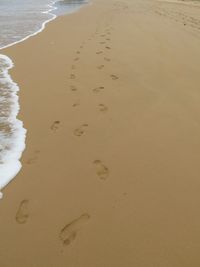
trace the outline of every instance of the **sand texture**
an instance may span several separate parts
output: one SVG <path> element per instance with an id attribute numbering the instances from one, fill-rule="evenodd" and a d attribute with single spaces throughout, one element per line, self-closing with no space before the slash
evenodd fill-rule
<path id="1" fill-rule="evenodd" d="M 12 77 L 20 86 L 20 99 L 21 111 L 19 116 L 28 132 L 26 142 L 27 146 L 22 158 L 23 168 L 14 180 L 3 191 L 4 197 L 0 202 L 0 267 L 200 267 L 200 261 L 200 74 L 200 5 L 199 1 L 109 0 L 94 0 L 92 4 L 86 6 L 76 13 L 61 17 L 50 23 L 42 33 L 4 51 L 15 62 L 15 68 L 11 72 Z"/>

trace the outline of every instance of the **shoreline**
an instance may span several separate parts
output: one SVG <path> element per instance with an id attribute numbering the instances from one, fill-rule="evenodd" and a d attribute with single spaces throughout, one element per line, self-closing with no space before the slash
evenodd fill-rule
<path id="1" fill-rule="evenodd" d="M 12 134 L 13 136 L 11 141 L 10 139 L 7 145 L 12 147 L 12 152 L 4 152 L 5 155 L 2 156 L 3 163 L 0 170 L 2 174 L 0 184 L 0 199 L 2 199 L 3 195 L 2 191 L 16 176 L 20 171 L 22 166 L 21 162 L 21 158 L 25 148 L 25 143 L 27 130 L 23 126 L 23 121 L 18 119 L 18 115 L 20 111 L 19 98 L 18 94 L 20 89 L 15 81 L 13 81 L 10 74 L 10 70 L 15 67 L 14 63 L 11 58 L 4 54 L 0 54 L 0 58 L 4 60 L 6 64 L 5 70 L 3 70 L 3 75 L 4 79 L 6 79 L 8 83 L 10 88 L 12 88 L 12 110 L 8 120 L 11 122 L 12 121 Z M 47 14 L 51 14 L 52 18 L 47 20 L 41 24 L 41 28 L 37 31 L 28 35 L 20 40 L 2 47 L 0 48 L 0 52 L 15 45 L 19 44 L 40 33 L 46 28 L 46 24 L 54 20 L 57 16 L 50 12 L 57 9 L 53 7 L 57 1 L 52 1 L 52 4 L 47 5 L 50 9 L 41 13 Z M 13 141 L 16 144 L 12 144 Z"/>
<path id="2" fill-rule="evenodd" d="M 176 16 L 177 22 L 173 20 L 173 13 L 170 6 L 151 1 L 115 1 L 97 0 L 78 12 L 60 17 L 49 23 L 41 33 L 15 46 L 5 49 L 3 53 L 9 56 L 15 63 L 15 67 L 11 71 L 11 77 L 20 87 L 19 96 L 20 108 L 19 119 L 23 120 L 27 133 L 27 145 L 22 157 L 23 167 L 17 176 L 4 190 L 4 197 L 0 202 L 0 211 L 1 215 L 0 230 L 1 237 L 4 242 L 1 251 L 0 266 L 16 266 L 103 267 L 162 266 L 179 267 L 198 266 L 200 262 L 198 245 L 199 233 L 198 226 L 200 222 L 199 209 L 199 155 L 200 149 L 199 104 L 200 96 L 196 85 L 200 83 L 199 71 L 200 35 L 197 24 L 194 28 L 180 16 Z M 176 5 L 175 12 L 191 13 L 196 19 L 196 9 Z"/>
<path id="3" fill-rule="evenodd" d="M 0 59 L 3 63 L 2 62 L 3 66 L 1 70 L 1 74 L 0 85 L 3 80 L 2 85 L 4 85 L 5 81 L 7 85 L 4 89 L 5 91 L 2 97 L 2 102 L 4 101 L 3 98 L 7 94 L 11 97 L 6 99 L 8 107 L 10 107 L 9 116 L 6 117 L 6 119 L 2 118 L 1 121 L 1 126 L 3 126 L 1 133 L 2 134 L 1 139 L 1 147 L 3 148 L 1 152 L 1 160 L 0 171 L 1 175 L 0 180 L 0 190 L 2 191 L 3 188 L 8 185 L 11 180 L 17 175 L 21 168 L 21 163 L 19 160 L 25 147 L 25 143 L 26 129 L 23 128 L 23 122 L 17 119 L 17 117 L 20 109 L 18 101 L 19 99 L 18 95 L 19 89 L 18 85 L 13 81 L 9 74 L 9 70 L 11 70 L 14 66 L 12 60 L 8 57 L 0 53 Z M 4 127 L 12 127 L 8 136 L 4 133 Z M 3 110 L 6 112 L 3 108 L 3 103 L 2 108 L 1 114 L 3 115 L 5 116 L 5 113 L 3 114 Z M 3 193 L 0 191 L 0 199 L 3 197 Z M 12 150 L 5 148 L 10 146 Z"/>
<path id="4" fill-rule="evenodd" d="M 16 133 L 13 133 L 15 140 L 14 142 L 19 144 L 12 147 L 12 152 L 8 155 L 7 155 L 5 161 L 3 157 L 4 162 L 1 168 L 1 173 L 4 173 L 1 178 L 0 185 L 0 199 L 2 199 L 3 195 L 2 191 L 16 176 L 19 172 L 21 168 L 21 158 L 25 148 L 25 144 L 26 136 L 27 129 L 23 128 L 23 121 L 18 120 L 18 114 L 20 111 L 19 99 L 18 94 L 20 89 L 15 81 L 13 81 L 10 75 L 10 70 L 15 67 L 14 63 L 11 58 L 5 55 L 0 53 L 0 57 L 7 62 L 8 66 L 3 73 L 5 74 L 5 77 L 9 84 L 9 87 L 13 87 L 14 92 L 13 95 L 13 102 L 15 103 L 12 108 L 13 110 L 11 114 L 9 120 L 13 120 L 13 130 Z M 48 23 L 54 20 L 58 17 L 56 14 L 50 13 L 58 8 L 55 5 L 58 0 L 56 0 L 48 5 L 49 9 L 41 13 L 52 15 L 52 18 L 48 19 L 41 24 L 41 28 L 35 32 L 30 34 L 18 41 L 9 44 L 0 48 L 0 52 L 15 45 L 19 44 L 41 33 L 45 28 Z M 81 7 L 78 9 L 73 12 L 77 12 Z M 15 118 L 13 118 L 13 114 L 15 114 Z M 17 155 L 14 158 L 13 155 Z M 12 140 L 10 144 L 14 141 Z M 18 148 L 21 147 L 21 149 Z M 65 14 L 68 15 L 70 14 Z"/>
<path id="5" fill-rule="evenodd" d="M 49 14 L 53 16 L 52 18 L 43 22 L 40 29 L 37 31 L 28 35 L 24 38 L 20 39 L 20 40 L 4 46 L 2 47 L 0 47 L 0 51 L 6 49 L 23 42 L 29 39 L 30 38 L 35 36 L 40 33 L 45 29 L 46 25 L 47 24 L 57 18 L 58 17 L 54 14 L 50 12 L 57 9 L 55 8 L 57 7 L 53 7 L 58 0 L 54 0 L 56 1 L 52 1 L 52 4 L 47 5 L 50 9 L 46 11 L 40 13 L 47 14 Z"/>

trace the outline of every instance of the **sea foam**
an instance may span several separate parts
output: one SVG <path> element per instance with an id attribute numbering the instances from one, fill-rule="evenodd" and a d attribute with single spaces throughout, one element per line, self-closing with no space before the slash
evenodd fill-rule
<path id="1" fill-rule="evenodd" d="M 0 96 L 0 191 L 4 187 L 14 178 L 21 168 L 21 164 L 19 160 L 25 147 L 25 141 L 26 131 L 23 127 L 22 121 L 18 120 L 17 117 L 19 110 L 18 96 L 17 93 L 19 89 L 18 85 L 12 80 L 9 74 L 9 71 L 14 65 L 10 58 L 4 55 L 0 55 L 0 89 L 1 87 Z"/>
<path id="2" fill-rule="evenodd" d="M 19 89 L 18 85 L 14 82 L 9 74 L 9 70 L 13 68 L 14 65 L 11 59 L 5 55 L 0 54 L 0 199 L 2 195 L 1 191 L 17 174 L 20 170 L 22 166 L 20 159 L 25 148 L 26 130 L 23 126 L 23 122 L 17 118 L 20 108 L 18 100 L 19 99 L 18 94 Z M 45 27 L 47 23 L 55 19 L 57 15 L 61 15 L 65 13 L 70 13 L 77 10 L 77 6 L 78 2 L 74 1 L 74 0 L 66 1 L 69 6 L 67 10 L 59 11 L 56 15 L 56 10 L 59 9 L 59 5 L 55 6 L 56 1 L 57 2 L 65 4 L 65 1 L 55 0 L 46 5 L 46 11 L 40 12 L 48 17 L 41 23 L 37 30 L 31 31 L 33 32 L 28 31 L 25 36 L 21 35 L 22 36 L 17 35 L 14 39 L 18 38 L 14 42 L 12 37 L 9 42 L 3 43 L 0 42 L 0 50 L 7 48 L 16 44 L 22 42 L 31 37 L 41 32 Z M 80 0 L 79 4 L 88 2 L 84 0 Z M 72 6 L 73 1 L 75 2 L 72 9 Z"/>
<path id="3" fill-rule="evenodd" d="M 0 199 L 3 195 L 1 191 L 17 174 L 20 170 L 22 166 L 20 159 L 25 148 L 26 129 L 23 126 L 23 122 L 16 118 L 18 114 L 20 108 L 18 100 L 19 99 L 18 94 L 19 89 L 18 85 L 14 82 L 9 74 L 9 70 L 13 68 L 14 65 L 11 59 L 5 55 L 0 54 Z M 1 49 L 7 48 L 16 44 L 22 42 L 31 37 L 39 33 L 44 29 L 46 24 L 57 17 L 56 15 L 50 12 L 56 9 L 54 5 L 57 0 L 51 2 L 48 6 L 47 4 L 48 10 L 41 13 L 52 15 L 51 18 L 49 18 L 42 23 L 40 28 L 37 31 L 33 32 L 25 37 L 1 47 L 0 48 Z"/>

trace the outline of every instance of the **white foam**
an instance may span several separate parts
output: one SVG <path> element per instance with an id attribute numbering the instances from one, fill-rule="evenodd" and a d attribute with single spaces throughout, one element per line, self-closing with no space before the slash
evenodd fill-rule
<path id="1" fill-rule="evenodd" d="M 20 159 L 25 147 L 26 130 L 23 126 L 22 121 L 18 120 L 17 117 L 20 108 L 19 105 L 17 92 L 19 91 L 19 87 L 11 78 L 9 74 L 9 70 L 14 67 L 14 65 L 11 59 L 5 55 L 0 54 L 0 64 L 3 60 L 3 64 L 4 68 L 1 69 L 0 78 L 0 84 L 6 84 L 11 92 L 12 103 L 12 107 L 9 114 L 9 117 L 0 118 L 1 123 L 6 119 L 9 123 L 12 129 L 12 133 L 9 135 L 0 132 L 0 151 L 1 155 L 0 162 L 0 190 L 2 190 L 17 174 L 20 170 L 22 166 Z M 0 47 L 0 49 L 4 49 L 12 46 L 16 44 L 24 41 L 31 37 L 36 35 L 44 29 L 46 24 L 56 18 L 57 16 L 51 13 L 49 13 L 57 8 L 53 6 L 57 1 L 57 0 L 53 1 L 48 5 L 49 9 L 41 13 L 53 15 L 51 18 L 42 23 L 41 28 L 37 31 L 29 35 L 22 39 L 5 46 Z M 4 97 L 1 97 L 0 101 L 4 101 Z M 0 199 L 3 195 L 0 191 Z"/>
<path id="2" fill-rule="evenodd" d="M 17 117 L 19 110 L 18 97 L 17 93 L 19 90 L 19 88 L 15 82 L 13 82 L 9 74 L 9 70 L 14 66 L 10 58 L 4 55 L 0 55 L 0 62 L 2 67 L 1 69 L 0 84 L 5 85 L 6 87 L 6 92 L 9 96 L 9 112 L 5 112 L 5 116 L 0 117 L 0 123 L 4 124 L 9 126 L 10 131 L 1 131 L 0 134 L 0 191 L 14 178 L 21 168 L 21 164 L 19 160 L 25 147 L 25 141 L 26 131 L 23 127 L 23 123 L 19 120 L 18 121 Z"/>
<path id="3" fill-rule="evenodd" d="M 23 126 L 23 122 L 16 118 L 18 114 L 20 108 L 18 100 L 18 94 L 19 88 L 17 84 L 13 81 L 9 74 L 9 70 L 14 67 L 14 65 L 11 59 L 5 55 L 0 54 L 0 63 L 1 65 L 3 60 L 3 66 L 0 73 L 0 84 L 4 84 L 9 91 L 9 95 L 12 100 L 10 104 L 11 108 L 9 112 L 1 112 L 0 123 L 8 122 L 11 129 L 11 134 L 6 133 L 0 129 L 0 191 L 13 179 L 17 174 L 20 170 L 22 166 L 20 159 L 25 148 L 26 129 Z M 48 6 L 48 10 L 41 13 L 45 14 L 50 14 L 51 18 L 43 22 L 40 29 L 37 31 L 28 35 L 24 38 L 17 41 L 1 47 L 0 46 L 0 50 L 7 48 L 22 42 L 33 36 L 34 36 L 43 31 L 47 23 L 55 19 L 58 16 L 50 12 L 57 9 L 54 5 L 58 0 L 53 0 Z M 4 96 L 0 96 L 0 103 L 1 103 L 7 100 Z M 0 200 L 2 198 L 3 194 L 0 192 Z"/>
<path id="4" fill-rule="evenodd" d="M 49 19 L 43 22 L 40 29 L 37 31 L 28 35 L 24 38 L 21 39 L 17 41 L 4 46 L 0 47 L 0 49 L 4 49 L 10 47 L 14 45 L 22 42 L 33 36 L 34 36 L 43 31 L 47 23 L 53 20 L 57 17 L 55 14 L 51 13 L 52 11 L 57 9 L 58 8 L 54 6 L 57 1 L 60 1 L 58 0 L 53 0 L 55 1 L 50 1 L 52 2 L 48 5 L 47 6 L 49 9 L 46 11 L 41 12 L 44 14 L 50 14 L 52 17 Z"/>

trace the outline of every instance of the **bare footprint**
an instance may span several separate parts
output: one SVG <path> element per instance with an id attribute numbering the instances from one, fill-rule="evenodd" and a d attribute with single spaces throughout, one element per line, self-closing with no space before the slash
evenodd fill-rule
<path id="1" fill-rule="evenodd" d="M 75 102 L 72 106 L 72 107 L 76 107 L 80 105 L 80 103 L 78 101 L 76 104 Z"/>
<path id="2" fill-rule="evenodd" d="M 119 78 L 119 77 L 115 75 L 114 76 L 113 74 L 109 76 L 114 80 L 120 79 Z"/>
<path id="3" fill-rule="evenodd" d="M 38 156 L 40 152 L 41 151 L 37 150 L 33 153 L 35 154 L 25 162 L 28 164 L 32 164 L 35 163 L 38 158 Z"/>
<path id="4" fill-rule="evenodd" d="M 54 121 L 50 128 L 51 130 L 56 131 L 57 131 L 59 127 L 60 121 L 56 120 L 58 121 Z"/>
<path id="5" fill-rule="evenodd" d="M 26 199 L 22 201 L 21 202 L 19 206 L 18 210 L 15 217 L 17 223 L 22 224 L 26 223 L 29 217 L 28 207 L 29 201 L 30 200 L 26 200 Z"/>
<path id="6" fill-rule="evenodd" d="M 82 125 L 78 128 L 74 130 L 74 135 L 79 137 L 83 135 L 85 132 L 85 128 L 89 127 L 88 126 L 88 124 L 84 124 Z"/>
<path id="7" fill-rule="evenodd" d="M 110 58 L 104 57 L 104 60 L 108 62 L 112 61 L 111 60 Z"/>
<path id="8" fill-rule="evenodd" d="M 77 91 L 77 87 L 73 85 L 70 85 L 71 92 L 72 91 Z"/>
<path id="9" fill-rule="evenodd" d="M 77 61 L 81 58 L 77 57 L 73 59 L 75 60 L 73 61 Z"/>
<path id="10" fill-rule="evenodd" d="M 97 51 L 96 54 L 102 54 L 104 52 L 102 51 Z"/>
<path id="11" fill-rule="evenodd" d="M 105 48 L 110 50 L 111 48 L 112 47 L 106 46 Z"/>
<path id="12" fill-rule="evenodd" d="M 108 107 L 103 104 L 99 104 L 98 107 L 99 105 L 99 109 L 101 112 L 105 112 L 108 111 Z"/>
<path id="13" fill-rule="evenodd" d="M 96 171 L 97 176 L 102 180 L 106 180 L 107 179 L 109 174 L 109 170 L 107 166 L 105 166 L 101 160 L 96 160 L 92 163 L 95 165 Z"/>
<path id="14" fill-rule="evenodd" d="M 90 218 L 90 215 L 86 213 L 84 214 L 83 214 L 78 218 L 74 220 L 65 226 L 60 232 L 59 237 L 61 240 L 64 246 L 70 245 L 75 239 L 77 235 L 78 232 L 85 223 L 87 223 Z"/>
<path id="15" fill-rule="evenodd" d="M 99 70 L 103 69 L 104 67 L 104 65 L 101 65 L 97 67 Z"/>
<path id="16" fill-rule="evenodd" d="M 105 88 L 102 86 L 99 87 L 93 89 L 93 91 L 94 93 L 98 93 Z"/>
<path id="17" fill-rule="evenodd" d="M 70 77 L 70 79 L 75 79 L 76 78 L 75 74 L 71 74 Z"/>

